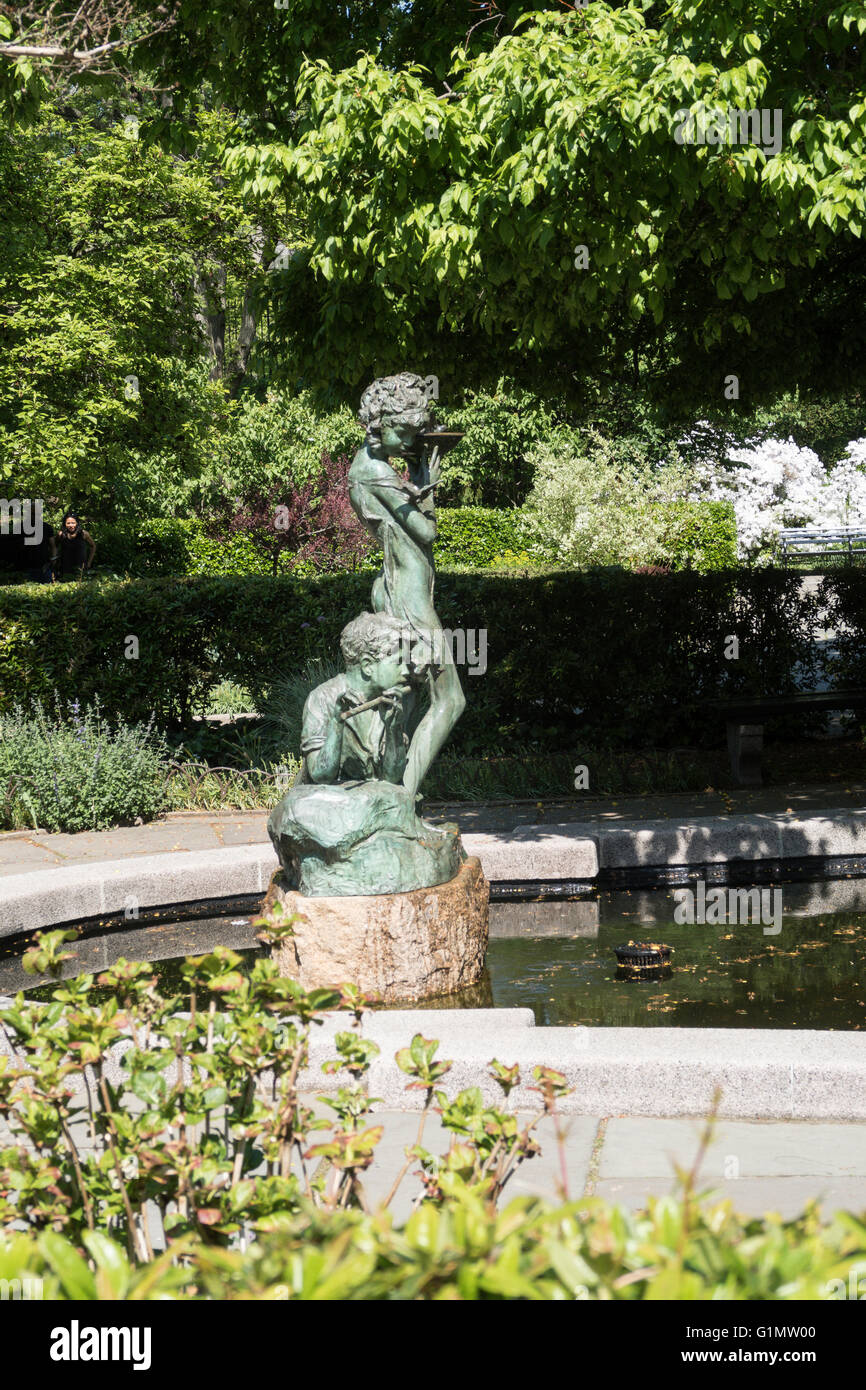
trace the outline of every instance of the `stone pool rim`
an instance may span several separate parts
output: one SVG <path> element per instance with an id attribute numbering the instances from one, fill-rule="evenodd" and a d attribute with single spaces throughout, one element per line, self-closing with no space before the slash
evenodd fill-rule
<path id="1" fill-rule="evenodd" d="M 527 1086 L 533 1065 L 548 1065 L 563 1071 L 575 1092 L 562 1103 L 568 1114 L 705 1115 L 716 1084 L 722 1088 L 720 1116 L 759 1119 L 866 1120 L 866 1032 L 818 1030 L 577 1027 L 535 1027 L 530 1010 L 406 1011 L 365 1019 L 364 1027 L 383 1049 L 369 1076 L 369 1089 L 387 1105 L 410 1110 L 416 1102 L 392 1056 L 417 1030 L 441 1038 L 440 1055 L 455 1062 L 443 1088 L 450 1093 L 474 1084 L 495 1099 L 486 1068 L 491 1058 L 520 1063 Z M 704 876 L 712 883 L 740 879 L 866 876 L 866 811 L 828 809 L 806 817 L 766 814 L 649 821 L 521 827 L 506 834 L 464 835 L 467 852 L 478 855 L 499 900 L 520 900 L 520 888 L 590 891 L 626 886 L 622 877 L 632 875 L 633 886 L 661 886 Z M 200 851 L 182 851 L 45 869 L 0 878 L 0 937 L 12 938 L 42 928 L 124 913 L 131 898 L 143 909 L 264 894 L 277 861 L 269 843 Z M 342 1084 L 340 1077 L 326 1078 L 317 1068 L 328 1049 L 329 1021 L 316 1035 L 305 1089 L 321 1091 Z M 522 1087 L 510 1097 L 513 1109 L 528 1105 Z"/>
<path id="2" fill-rule="evenodd" d="M 537 1109 L 531 1068 L 546 1065 L 562 1072 L 573 1091 L 558 1104 L 563 1115 L 675 1117 L 705 1117 L 712 1107 L 716 1088 L 722 1091 L 717 1114 L 723 1119 L 866 1121 L 866 1033 L 857 1031 L 603 1027 L 536 1026 L 531 1008 L 396 1011 L 363 1015 L 361 1033 L 379 1044 L 380 1052 L 366 1077 L 366 1092 L 378 1099 L 374 1109 L 421 1110 L 424 1096 L 407 1088 L 407 1078 L 396 1064 L 395 1053 L 419 1031 L 440 1041 L 439 1057 L 453 1064 L 439 1086 L 450 1097 L 472 1085 L 481 1088 L 485 1102 L 518 1112 Z M 308 1065 L 297 1077 L 301 1093 L 328 1095 L 350 1080 L 348 1073 L 323 1074 L 321 1064 L 334 1056 L 334 1034 L 346 1028 L 346 1014 L 329 1015 L 311 1033 Z M 505 1101 L 487 1070 L 491 1058 L 520 1066 L 522 1080 Z M 122 1044 L 108 1051 L 105 1074 L 114 1084 L 122 1080 Z M 10 1049 L 0 1030 L 0 1056 Z M 270 1079 L 266 1073 L 261 1079 L 265 1092 Z"/>
<path id="3" fill-rule="evenodd" d="M 477 855 L 497 897 L 515 901 L 547 891 L 552 896 L 581 896 L 608 889 L 670 887 L 703 877 L 708 884 L 771 882 L 866 876 L 866 810 L 826 809 L 802 818 L 795 814 L 751 814 L 599 823 L 577 821 L 553 826 L 524 824 L 506 833 L 467 834 L 462 837 L 468 855 Z M 186 903 L 263 895 L 278 861 L 269 842 L 207 850 L 166 852 L 41 869 L 0 877 L 0 937 L 23 935 L 44 928 L 113 917 Z"/>

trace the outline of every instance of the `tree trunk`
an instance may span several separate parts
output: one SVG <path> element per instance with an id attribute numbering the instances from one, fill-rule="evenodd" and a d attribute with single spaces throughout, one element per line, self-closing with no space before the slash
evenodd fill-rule
<path id="1" fill-rule="evenodd" d="M 250 356 L 257 335 L 257 319 L 254 311 L 255 285 L 248 285 L 245 289 L 237 344 L 231 362 L 228 367 L 226 384 L 229 396 L 234 399 L 238 394 L 247 371 Z M 257 227 L 254 239 L 254 258 L 257 266 L 268 265 L 275 255 L 275 243 L 272 237 L 267 235 L 262 227 Z"/>
<path id="2" fill-rule="evenodd" d="M 226 266 L 220 266 L 215 275 L 208 276 L 196 274 L 194 285 L 200 304 L 195 313 L 196 320 L 204 336 L 212 364 L 210 374 L 210 380 L 222 380 L 225 374 L 226 291 Z"/>

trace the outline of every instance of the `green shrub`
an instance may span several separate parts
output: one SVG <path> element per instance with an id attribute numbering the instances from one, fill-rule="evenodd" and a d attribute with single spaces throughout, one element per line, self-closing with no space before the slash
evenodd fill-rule
<path id="1" fill-rule="evenodd" d="M 113 728 L 103 716 L 98 703 L 81 707 L 77 699 L 63 709 L 58 701 L 52 716 L 36 701 L 28 713 L 19 708 L 0 716 L 0 823 L 9 829 L 25 824 L 45 830 L 71 832 L 100 829 L 155 817 L 165 802 L 168 754 L 163 735 L 154 731 L 151 724 L 130 726 L 119 717 Z"/>
<path id="2" fill-rule="evenodd" d="M 450 505 L 475 504 L 499 508 L 514 508 L 524 501 L 533 481 L 533 467 L 530 460 L 531 451 L 556 425 L 563 408 L 559 403 L 552 405 L 537 395 L 502 379 L 493 390 L 470 393 L 462 406 L 435 403 L 436 419 L 452 428 L 465 432 L 458 448 L 444 456 L 439 498 Z"/>
<path id="3" fill-rule="evenodd" d="M 824 578 L 818 596 L 819 602 L 827 606 L 826 626 L 835 632 L 831 657 L 831 675 L 838 686 L 866 686 L 866 570 L 855 566 L 835 570 Z"/>
<path id="4" fill-rule="evenodd" d="M 449 746 L 463 754 L 513 753 L 531 743 L 554 749 L 714 741 L 722 731 L 695 704 L 724 692 L 769 693 L 794 689 L 796 663 L 807 673 L 815 663 L 816 598 L 800 591 L 799 575 L 778 570 L 646 575 L 613 570 L 529 575 L 445 572 L 437 578 L 437 606 L 444 628 L 487 631 L 487 671 L 482 675 L 461 674 L 468 705 Z M 57 691 L 63 700 L 100 698 L 107 712 L 132 720 L 185 723 L 205 706 L 211 690 L 227 679 L 245 687 L 260 710 L 277 681 L 312 658 L 335 659 L 341 627 L 370 604 L 370 575 L 348 573 L 316 578 L 207 577 L 0 588 L 0 709 Z M 739 660 L 725 659 L 728 636 L 739 638 Z M 139 658 L 125 659 L 128 635 L 139 637 Z"/>
<path id="5" fill-rule="evenodd" d="M 209 694 L 206 711 L 208 715 L 233 715 L 252 712 L 252 696 L 248 690 L 234 682 L 224 681 L 215 686 Z"/>
<path id="6" fill-rule="evenodd" d="M 554 432 L 530 454 L 536 478 L 524 511 L 524 532 L 540 559 L 582 568 L 617 564 L 630 568 L 651 565 L 708 572 L 737 566 L 736 523 L 731 504 L 687 500 L 694 482 L 692 469 L 669 441 L 653 459 L 642 451 L 630 456 L 620 441 L 586 428 Z"/>
<path id="7" fill-rule="evenodd" d="M 246 535 L 230 535 L 218 540 L 206 534 L 202 523 L 199 519 L 151 518 L 143 520 L 130 530 L 118 527 L 96 528 L 97 555 L 95 563 L 99 570 L 121 575 L 126 574 L 144 577 L 180 577 L 199 574 L 270 574 L 270 564 Z"/>
<path id="8" fill-rule="evenodd" d="M 700 573 L 736 568 L 738 562 L 736 521 L 733 504 L 722 501 L 679 501 L 670 504 L 665 510 L 665 525 L 661 536 L 659 558 L 675 569 L 691 568 Z"/>
<path id="9" fill-rule="evenodd" d="M 117 575 L 162 576 L 270 574 L 270 563 L 246 536 L 231 535 L 219 540 L 207 535 L 198 519 L 146 519 L 129 531 L 116 527 L 96 528 L 98 569 Z M 512 555 L 523 568 L 534 564 L 527 551 L 528 533 L 523 510 L 474 507 L 441 508 L 437 513 L 438 537 L 433 550 L 438 567 L 476 568 L 499 567 Z M 674 502 L 659 511 L 656 527 L 659 540 L 656 558 L 665 560 L 674 568 L 694 568 L 700 572 L 736 566 L 736 529 L 732 506 L 724 502 Z M 280 556 L 280 572 L 287 573 L 292 562 L 289 555 Z M 364 568 L 375 569 L 379 563 L 375 555 Z"/>
<path id="10" fill-rule="evenodd" d="M 337 652 L 331 657 L 322 656 L 306 661 L 277 678 L 270 691 L 262 712 L 268 728 L 272 730 L 283 747 L 295 756 L 300 757 L 303 708 L 307 698 L 314 687 L 334 677 L 345 668 Z"/>
<path id="11" fill-rule="evenodd" d="M 43 988 L 47 1003 L 19 995 L 0 1017 L 15 1054 L 0 1070 L 0 1104 L 7 1146 L 0 1149 L 0 1228 L 54 1229 L 79 1240 L 110 1225 L 123 1234 L 136 1264 L 183 1236 L 202 1237 L 225 1248 L 244 1242 L 251 1230 L 310 1210 L 363 1206 L 362 1178 L 383 1131 L 367 1122 L 374 1102 L 363 1083 L 380 1047 L 359 1034 L 360 1020 L 370 1003 L 353 984 L 309 991 L 281 975 L 271 957 L 247 961 L 223 946 L 182 963 L 183 991 L 162 991 L 149 963 L 118 962 L 97 979 L 87 975 Z M 425 1117 L 436 1104 L 445 1128 L 459 1140 L 445 1157 L 424 1150 L 422 1126 L 415 1151 L 427 1197 L 446 1196 L 453 1184 L 495 1204 L 517 1166 L 535 1150 L 530 1135 L 542 1114 L 556 1118 L 557 1100 L 569 1092 L 561 1074 L 539 1066 L 533 1073 L 540 1099 L 538 1117 L 529 1123 L 485 1102 L 476 1088 L 449 1099 L 439 1086 L 452 1064 L 436 1058 L 438 1044 L 417 1035 L 395 1058 L 410 1085 L 425 1092 Z M 321 1126 L 298 1092 L 297 1078 L 308 1059 L 309 1029 L 335 1010 L 356 1026 L 336 1033 L 328 1072 L 343 1070 L 351 1080 L 328 1098 L 336 1134 L 310 1146 Z M 22 958 L 26 972 L 59 977 L 72 955 L 62 947 L 79 933 L 58 930 L 42 934 Z M 274 943 L 291 937 L 294 919 L 280 908 L 259 923 Z M 491 1062 L 491 1070 L 504 1098 L 520 1083 L 519 1071 Z M 118 1050 L 122 1055 L 120 1079 L 106 1085 L 105 1065 Z M 141 1216 L 148 1201 L 159 1213 L 153 1238 Z M 88 1113 L 90 1135 L 80 1133 L 81 1111 Z"/>
<path id="12" fill-rule="evenodd" d="M 264 958 L 246 968 L 237 954 L 219 949 L 183 963 L 184 993 L 162 994 L 149 964 L 119 961 L 103 974 L 56 982 L 45 1005 L 18 996 L 0 1017 L 15 1050 L 0 1069 L 0 1107 L 9 1136 L 0 1153 L 0 1279 L 42 1280 L 41 1297 L 56 1300 L 187 1298 L 322 1301 L 816 1300 L 846 1297 L 850 1271 L 866 1259 L 866 1222 L 843 1212 L 824 1225 L 813 1207 L 794 1220 L 744 1218 L 695 1191 L 701 1156 L 712 1137 L 716 1114 L 710 1115 L 693 1171 L 678 1173 L 681 1196 L 652 1199 L 637 1213 L 567 1191 L 561 1100 L 570 1092 L 562 1073 L 535 1066 L 536 1115 L 510 1109 L 508 1094 L 522 1082 L 519 1067 L 492 1060 L 488 1071 L 502 1098 L 487 1104 L 478 1086 L 450 1094 L 442 1087 L 453 1064 L 437 1057 L 438 1044 L 417 1034 L 395 1057 L 410 1086 L 425 1095 L 417 1142 L 383 1205 L 366 1212 L 363 1184 L 381 1139 L 366 1081 L 380 1048 L 357 1029 L 366 1001 L 353 986 L 306 992 Z M 350 1079 L 326 1099 L 332 1119 L 318 1123 L 295 1082 L 308 1057 L 309 1030 L 333 1010 L 347 1019 L 322 1070 L 347 1072 Z M 518 1165 L 539 1151 L 537 1124 L 545 1116 L 560 1149 L 559 1205 L 528 1196 L 498 1205 Z M 25 970 L 59 976 L 70 956 L 61 947 L 74 933 L 46 932 L 24 956 Z M 406 1223 L 395 1228 L 386 1209 L 411 1169 L 419 1203 Z M 445 1152 L 425 1148 L 426 1120 L 435 1109 L 451 1142 Z M 291 934 L 291 919 L 265 925 L 275 940 Z"/>
<path id="13" fill-rule="evenodd" d="M 246 535 L 228 535 L 220 540 L 208 535 L 199 519 L 145 519 L 129 530 L 114 526 L 94 528 L 98 547 L 96 563 L 101 571 L 121 575 L 179 577 L 200 574 L 270 574 L 270 562 Z M 496 562 L 503 552 L 524 548 L 521 511 L 474 507 L 440 509 L 437 515 L 439 534 L 435 547 L 435 560 L 440 567 L 482 568 Z M 279 561 L 281 573 L 288 572 L 293 562 L 290 554 L 282 554 Z M 380 561 L 374 556 L 364 568 L 376 569 Z M 314 572 L 312 566 L 306 566 L 304 572 Z"/>
<path id="14" fill-rule="evenodd" d="M 303 391 L 296 395 L 270 390 L 264 403 L 248 396 L 241 399 L 230 430 L 225 433 L 211 465 L 201 479 L 197 508 L 207 515 L 215 506 L 219 511 L 224 498 L 244 499 L 250 494 L 267 494 L 274 486 L 301 485 L 313 479 L 320 470 L 322 453 L 354 455 L 363 438 L 363 431 L 353 410 L 345 406 L 329 411 L 315 406 L 309 394 Z"/>
<path id="15" fill-rule="evenodd" d="M 477 507 L 448 508 L 437 511 L 438 536 L 434 546 L 434 559 L 439 567 L 482 568 L 498 564 L 502 555 L 510 551 L 521 550 L 525 544 L 522 511 Z"/>
<path id="16" fill-rule="evenodd" d="M 812 1208 L 794 1219 L 740 1217 L 723 1202 L 702 1205 L 671 1197 L 649 1199 L 647 1211 L 637 1213 L 595 1197 L 559 1206 L 528 1197 L 514 1198 L 500 1212 L 455 1186 L 454 1194 L 437 1207 L 428 1202 L 397 1228 L 377 1213 L 334 1211 L 283 1219 L 278 1234 L 263 1233 L 242 1252 L 226 1251 L 204 1239 L 176 1241 L 166 1256 L 133 1261 L 121 1245 L 102 1232 L 83 1232 L 80 1247 L 57 1233 L 0 1236 L 0 1278 L 41 1281 L 41 1298 L 54 1301 L 201 1299 L 273 1301 L 756 1301 L 822 1301 L 844 1299 L 862 1274 L 866 1252 L 866 1226 L 856 1214 L 841 1212 L 824 1225 Z"/>

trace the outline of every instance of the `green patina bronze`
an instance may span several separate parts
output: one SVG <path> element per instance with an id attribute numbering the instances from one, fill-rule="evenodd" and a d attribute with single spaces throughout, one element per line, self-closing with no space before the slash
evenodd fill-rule
<path id="1" fill-rule="evenodd" d="M 363 394 L 359 416 L 367 435 L 349 470 L 350 501 L 363 524 L 383 548 L 383 564 L 372 590 L 372 610 L 349 623 L 340 637 L 346 672 L 312 690 L 303 711 L 301 775 L 270 816 L 269 829 L 288 885 L 312 896 L 406 892 L 453 879 L 464 857 L 456 826 L 434 827 L 416 815 L 415 802 L 423 779 L 465 705 L 459 677 L 434 607 L 433 541 L 436 535 L 434 492 L 438 479 L 441 446 L 437 444 L 424 380 L 411 372 L 376 380 Z M 399 456 L 407 464 L 408 478 L 399 475 L 388 460 Z"/>

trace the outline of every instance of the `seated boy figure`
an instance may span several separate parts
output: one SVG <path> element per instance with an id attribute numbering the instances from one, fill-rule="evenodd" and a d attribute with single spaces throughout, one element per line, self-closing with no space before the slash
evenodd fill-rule
<path id="1" fill-rule="evenodd" d="M 298 782 L 339 783 L 377 779 L 399 784 L 405 768 L 408 742 L 404 727 L 403 700 L 408 691 L 409 668 L 403 659 L 402 625 L 388 615 L 364 613 L 347 625 L 341 635 L 340 644 L 347 671 L 313 689 L 305 704 L 302 719 L 301 752 L 304 760 Z"/>
<path id="2" fill-rule="evenodd" d="M 268 829 L 283 871 L 285 885 L 309 896 L 370 895 L 407 892 L 453 879 L 464 857 L 455 825 L 434 827 L 415 814 L 415 794 L 401 783 L 408 753 L 403 714 L 409 668 L 404 659 L 403 627 L 392 615 L 364 614 L 347 625 L 340 638 L 347 671 L 313 689 L 303 709 L 301 748 L 303 764 L 299 777 L 270 815 Z"/>

